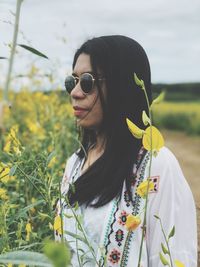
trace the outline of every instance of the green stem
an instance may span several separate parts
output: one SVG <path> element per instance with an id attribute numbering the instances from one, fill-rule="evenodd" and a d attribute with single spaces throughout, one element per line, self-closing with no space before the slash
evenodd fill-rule
<path id="1" fill-rule="evenodd" d="M 59 198 L 60 204 L 61 214 L 60 212 L 61 216 L 61 241 L 64 242 L 64 238 L 63 223 L 63 215 L 62 200 L 61 187 L 61 183 L 59 183 Z"/>
<path id="2" fill-rule="evenodd" d="M 160 225 L 162 230 L 163 235 L 168 249 L 170 260 L 171 267 L 173 267 L 173 263 L 172 259 L 169 245 L 168 240 L 164 231 L 164 230 L 161 219 L 159 218 Z"/>
<path id="3" fill-rule="evenodd" d="M 91 252 L 94 259 L 97 265 L 98 267 L 99 265 L 99 264 L 95 256 L 93 248 L 90 244 L 88 240 L 85 232 L 81 224 L 77 215 L 74 211 L 71 205 L 70 204 L 68 199 L 66 195 L 66 198 L 65 199 L 69 207 L 72 212 L 75 219 L 78 224 L 78 225 L 80 228 L 81 232 L 82 232 L 86 243 Z"/>
<path id="4" fill-rule="evenodd" d="M 47 201 L 45 196 L 43 194 L 37 187 L 36 185 L 35 187 L 35 185 L 24 171 L 18 166 L 17 167 L 20 171 L 29 181 L 33 186 L 41 195 L 47 204 L 49 202 Z"/>
<path id="5" fill-rule="evenodd" d="M 78 240 L 76 237 L 76 242 L 75 240 L 76 244 L 77 255 L 79 266 L 80 267 L 81 267 L 81 263 L 80 258 L 78 247 Z M 76 224 L 76 236 L 78 234 L 77 227 L 77 221 Z"/>
<path id="6" fill-rule="evenodd" d="M 15 21 L 14 32 L 12 45 L 11 50 L 11 54 L 10 54 L 8 70 L 6 79 L 5 88 L 3 94 L 3 98 L 7 103 L 8 99 L 8 91 L 11 78 L 12 69 L 13 65 L 15 52 L 16 48 L 18 34 L 19 24 L 20 13 L 21 5 L 23 0 L 17 0 L 16 9 Z"/>
<path id="7" fill-rule="evenodd" d="M 128 241 L 131 234 L 131 231 L 129 231 L 126 238 L 124 246 L 125 249 L 127 246 Z M 122 257 L 120 265 L 120 267 L 123 267 L 122 263 L 124 262 L 123 257 L 124 259 L 124 248 L 123 250 Z"/>
<path id="8" fill-rule="evenodd" d="M 139 255 L 138 263 L 138 267 L 140 267 L 140 264 L 142 255 L 142 251 L 144 239 L 145 231 L 146 231 L 146 227 L 147 209 L 148 199 L 149 187 L 151 174 L 152 156 L 152 118 L 150 106 L 148 98 L 146 91 L 145 86 L 142 88 L 144 91 L 145 97 L 146 99 L 149 112 L 150 126 L 150 161 L 149 165 L 148 180 L 147 189 L 145 199 L 144 217 L 142 228 L 142 237 L 140 246 Z"/>

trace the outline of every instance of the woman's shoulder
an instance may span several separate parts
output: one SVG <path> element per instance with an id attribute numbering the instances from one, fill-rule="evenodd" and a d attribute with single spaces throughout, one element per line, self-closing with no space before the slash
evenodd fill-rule
<path id="1" fill-rule="evenodd" d="M 67 159 L 66 163 L 65 172 L 70 173 L 74 166 L 79 160 L 80 162 L 80 158 L 78 154 L 79 150 L 76 150 L 75 152 L 70 155 Z"/>
<path id="2" fill-rule="evenodd" d="M 185 190 L 189 190 L 189 187 L 186 179 L 180 166 L 179 162 L 174 154 L 168 147 L 164 146 L 165 147 L 161 148 L 156 157 L 153 156 L 152 161 L 151 176 L 153 177 L 157 177 L 157 179 L 161 187 L 165 188 L 166 187 L 172 188 L 177 188 Z"/>
<path id="3" fill-rule="evenodd" d="M 73 165 L 79 157 L 78 154 L 78 150 L 76 151 L 70 155 L 67 159 L 67 160 L 66 164 L 69 165 Z"/>
<path id="4" fill-rule="evenodd" d="M 68 186 L 70 182 L 71 184 L 71 175 L 76 164 L 77 161 L 78 163 L 79 157 L 77 152 L 79 151 L 76 151 L 67 159 L 64 172 L 61 185 L 61 192 L 63 193 L 67 191 L 68 190 Z"/>
<path id="5" fill-rule="evenodd" d="M 157 155 L 152 157 L 152 164 L 154 168 L 163 169 L 161 170 L 168 168 L 180 168 L 179 162 L 178 161 L 175 155 L 168 147 L 165 146 L 161 148 L 157 154 Z"/>

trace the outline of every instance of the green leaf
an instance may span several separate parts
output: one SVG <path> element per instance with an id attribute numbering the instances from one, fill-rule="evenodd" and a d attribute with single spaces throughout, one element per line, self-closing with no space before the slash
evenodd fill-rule
<path id="1" fill-rule="evenodd" d="M 69 186 L 70 191 L 71 190 L 74 195 L 75 192 L 75 187 L 74 183 L 70 183 Z"/>
<path id="2" fill-rule="evenodd" d="M 152 124 L 151 123 L 150 119 L 147 115 L 145 110 L 143 110 L 142 115 L 142 120 L 145 126 Z"/>
<path id="3" fill-rule="evenodd" d="M 47 163 L 46 164 L 48 165 L 53 157 L 56 156 L 56 151 L 52 151 L 48 156 L 47 159 Z"/>
<path id="4" fill-rule="evenodd" d="M 135 72 L 134 75 L 134 79 L 136 84 L 140 87 L 142 87 L 140 88 L 144 90 L 144 82 L 141 78 L 141 81 L 136 74 Z"/>
<path id="5" fill-rule="evenodd" d="M 153 156 L 156 157 L 157 157 L 159 151 L 155 149 L 153 149 L 152 152 Z"/>
<path id="6" fill-rule="evenodd" d="M 151 106 L 155 105 L 153 104 L 158 104 L 162 102 L 164 100 L 166 93 L 165 91 L 162 91 L 158 96 L 156 99 L 154 99 Z"/>
<path id="7" fill-rule="evenodd" d="M 87 241 L 85 240 L 86 239 L 81 236 L 73 233 L 69 231 L 66 231 L 65 229 L 64 233 L 68 235 L 73 237 L 74 238 L 79 240 L 85 243 L 86 245 L 87 243 Z"/>
<path id="8" fill-rule="evenodd" d="M 171 230 L 169 235 L 168 238 L 169 239 L 174 236 L 175 232 L 175 226 L 173 226 L 172 230 Z"/>
<path id="9" fill-rule="evenodd" d="M 41 218 L 41 219 L 45 220 L 44 219 L 48 218 L 50 221 L 52 219 L 49 215 L 38 211 L 38 213 Z"/>
<path id="10" fill-rule="evenodd" d="M 164 254 L 169 254 L 169 252 L 167 248 L 165 247 L 163 243 L 161 243 L 162 250 Z"/>
<path id="11" fill-rule="evenodd" d="M 64 216 L 65 217 L 69 219 L 73 218 L 75 216 L 73 215 L 69 215 L 65 213 Z"/>
<path id="12" fill-rule="evenodd" d="M 19 44 L 17 45 L 37 55 L 41 57 L 43 57 L 47 59 L 48 59 L 48 57 L 39 51 L 29 46 L 21 44 Z"/>
<path id="13" fill-rule="evenodd" d="M 32 265 L 36 266 L 49 267 L 53 267 L 46 256 L 40 253 L 35 252 L 23 251 L 12 251 L 14 252 L 10 252 L 3 254 L 0 255 L 0 263 L 4 263 L 19 264 Z"/>
<path id="14" fill-rule="evenodd" d="M 0 59 L 9 59 L 5 57 L 4 57 L 0 57 Z"/>
<path id="15" fill-rule="evenodd" d="M 28 211 L 32 208 L 43 203 L 45 203 L 45 201 L 44 200 L 40 200 L 38 201 L 37 201 L 29 205 L 24 208 L 19 210 L 19 212 L 16 216 L 16 219 L 18 219 L 27 213 L 27 211 Z"/>
<path id="16" fill-rule="evenodd" d="M 15 173 L 17 168 L 17 165 L 16 165 L 12 166 L 12 167 L 9 172 L 9 176 L 14 176 Z"/>
<path id="17" fill-rule="evenodd" d="M 77 211 L 79 207 L 78 201 L 75 202 L 74 210 Z"/>
<path id="18" fill-rule="evenodd" d="M 67 244 L 54 242 L 53 241 L 49 241 L 45 244 L 44 248 L 44 252 L 45 254 L 53 264 L 54 267 L 65 267 L 69 266 L 71 259 L 71 255 L 69 247 Z"/>
<path id="19" fill-rule="evenodd" d="M 164 257 L 162 253 L 160 251 L 159 256 L 161 261 L 164 266 L 168 266 L 166 265 L 170 266 L 168 260 Z"/>

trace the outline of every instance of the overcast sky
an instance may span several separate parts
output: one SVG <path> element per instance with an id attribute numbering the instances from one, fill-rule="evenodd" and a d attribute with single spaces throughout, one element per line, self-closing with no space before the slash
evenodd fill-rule
<path id="1" fill-rule="evenodd" d="M 20 47 L 14 67 L 15 73 L 25 73 L 33 61 L 45 71 L 54 69 L 58 78 L 62 79 L 66 72 L 70 72 L 71 68 L 72 57 L 76 49 L 87 39 L 96 36 L 111 34 L 119 34 L 126 35 L 135 39 L 143 46 L 146 51 L 150 61 L 152 72 L 152 82 L 165 82 L 169 83 L 178 82 L 200 82 L 200 0 L 142 0 L 138 1 L 132 0 L 42 0 L 24 0 L 21 10 L 20 29 L 23 32 L 19 34 L 18 43 L 28 44 L 46 54 L 50 59 L 49 61 L 32 55 Z M 14 21 L 14 17 L 11 13 L 11 11 L 15 12 L 15 0 L 0 0 L 0 56 L 9 56 L 9 48 L 5 45 L 12 41 L 13 26 L 9 23 Z M 7 69 L 7 62 L 1 59 L 0 65 L 1 73 L 6 73 Z"/>

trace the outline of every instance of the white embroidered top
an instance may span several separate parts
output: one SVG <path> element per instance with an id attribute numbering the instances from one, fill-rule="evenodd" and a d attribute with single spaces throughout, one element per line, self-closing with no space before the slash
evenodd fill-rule
<path id="1" fill-rule="evenodd" d="M 98 266 L 115 267 L 137 267 L 142 231 L 141 225 L 129 235 L 125 227 L 126 218 L 128 214 L 139 215 L 143 218 L 144 200 L 136 193 L 136 189 L 142 181 L 146 180 L 148 176 L 149 164 L 149 154 L 144 155 L 144 150 L 140 150 L 138 163 L 134 167 L 134 172 L 136 175 L 136 182 L 132 185 L 133 203 L 129 200 L 126 189 L 125 184 L 123 190 L 121 200 L 115 199 L 101 208 L 96 208 L 82 206 L 75 212 L 80 216 L 85 233 L 90 244 L 94 250 L 93 255 L 89 250 L 87 245 L 79 239 L 75 239 L 70 233 L 74 233 L 84 237 L 77 224 L 76 220 L 72 216 L 72 212 L 63 200 L 62 208 L 64 231 L 64 236 L 69 243 L 73 253 L 72 262 L 73 267 L 83 266 L 90 267 Z M 162 250 L 161 243 L 165 244 L 165 240 L 162 231 L 159 220 L 154 217 L 155 214 L 161 218 L 164 231 L 168 235 L 175 224 L 175 235 L 169 240 L 170 249 L 173 260 L 178 260 L 184 263 L 185 267 L 197 267 L 197 236 L 196 211 L 193 196 L 181 170 L 178 161 L 168 148 L 163 147 L 156 157 L 152 157 L 151 180 L 154 184 L 154 189 L 149 193 L 147 215 L 147 225 L 142 254 L 141 267 L 159 267 L 163 266 L 160 260 L 159 254 Z M 62 192 L 64 196 L 68 189 L 69 184 L 75 181 L 81 175 L 81 168 L 84 161 L 79 159 L 75 153 L 68 159 L 62 183 Z M 59 234 L 55 233 L 56 240 L 59 240 Z M 60 208 L 58 204 L 58 213 L 60 213 Z M 165 258 L 170 259 L 166 253 Z"/>

